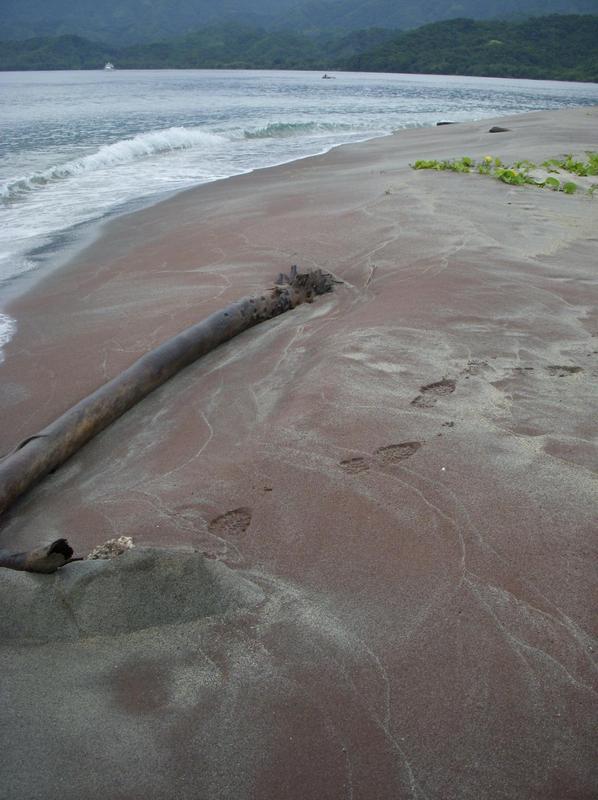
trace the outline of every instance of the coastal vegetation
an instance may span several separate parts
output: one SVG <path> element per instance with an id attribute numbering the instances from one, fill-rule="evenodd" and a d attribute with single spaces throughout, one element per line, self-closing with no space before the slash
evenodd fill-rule
<path id="1" fill-rule="evenodd" d="M 273 32 L 236 23 L 227 23 L 207 27 L 175 40 L 119 47 L 113 47 L 72 35 L 56 37 L 40 37 L 24 41 L 0 43 L 0 70 L 100 69 L 108 61 L 113 62 L 118 69 L 202 68 L 241 69 L 329 69 L 345 63 L 354 55 L 374 49 L 392 37 L 396 32 L 378 29 L 371 29 L 346 33 L 324 33 L 312 36 L 286 31 Z"/>
<path id="2" fill-rule="evenodd" d="M 405 72 L 523 78 L 548 78 L 578 81 L 598 81 L 598 16 L 563 16 L 553 15 L 514 23 L 497 21 L 477 22 L 467 19 L 458 19 L 426 26 L 398 36 L 374 49 L 349 59 L 347 67 L 351 69 L 384 72 Z"/>
<path id="3" fill-rule="evenodd" d="M 572 180 L 573 176 L 585 178 L 598 176 L 598 152 L 588 152 L 585 159 L 570 154 L 563 157 L 550 159 L 538 165 L 526 159 L 510 164 L 504 164 L 500 158 L 488 155 L 479 161 L 467 156 L 455 159 L 418 159 L 411 165 L 414 170 L 450 171 L 460 173 L 469 173 L 473 172 L 494 177 L 504 183 L 515 186 L 531 185 L 563 192 L 570 195 L 574 194 L 583 187 Z M 598 189 L 598 182 L 585 187 L 585 191 L 592 196 Z"/>
<path id="4" fill-rule="evenodd" d="M 71 35 L 38 38 L 0 43 L 0 70 L 100 69 L 109 60 L 119 69 L 197 68 L 252 69 L 309 69 L 466 75 L 582 81 L 598 81 L 598 15 L 553 15 L 516 22 L 459 19 L 433 23 L 405 33 L 376 27 L 350 32 L 318 32 L 310 34 L 253 27 L 238 23 L 223 23 L 206 27 L 178 39 L 117 47 Z"/>

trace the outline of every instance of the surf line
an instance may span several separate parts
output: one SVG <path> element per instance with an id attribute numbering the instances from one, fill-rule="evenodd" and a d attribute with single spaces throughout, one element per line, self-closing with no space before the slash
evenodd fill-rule
<path id="1" fill-rule="evenodd" d="M 13 319 L 5 314 L 0 313 L 0 365 L 4 360 L 4 356 L 2 351 L 2 347 L 9 343 L 16 331 L 16 324 Z"/>
<path id="2" fill-rule="evenodd" d="M 7 511 L 18 498 L 45 476 L 54 471 L 91 439 L 137 403 L 181 370 L 225 342 L 251 327 L 279 315 L 332 290 L 336 281 L 333 276 L 318 269 L 304 273 L 297 273 L 297 267 L 293 266 L 289 275 L 281 273 L 273 286 L 261 295 L 244 298 L 212 314 L 202 321 L 184 330 L 146 354 L 117 376 L 83 399 L 38 433 L 29 436 L 14 448 L 0 463 L 0 515 Z"/>

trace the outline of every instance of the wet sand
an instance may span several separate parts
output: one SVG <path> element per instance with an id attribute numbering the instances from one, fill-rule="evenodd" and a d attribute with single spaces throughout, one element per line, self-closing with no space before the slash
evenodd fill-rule
<path id="1" fill-rule="evenodd" d="M 8 309 L 19 327 L 0 367 L 0 452 L 7 451 L 164 339 L 243 295 L 258 293 L 291 264 L 328 270 L 344 282 L 332 294 L 250 330 L 187 369 L 132 410 L 19 502 L 3 523 L 2 546 L 26 546 L 64 535 L 81 554 L 112 536 L 129 535 L 139 544 L 192 548 L 254 586 L 263 599 L 240 610 L 107 634 L 81 628 L 79 638 L 33 644 L 24 638 L 0 648 L 5 689 L 15 697 L 3 721 L 3 758 L 13 764 L 0 798 L 375 798 L 588 800 L 596 794 L 596 555 L 598 366 L 598 200 L 528 187 L 509 187 L 485 176 L 412 171 L 414 159 L 494 155 L 510 162 L 598 149 L 598 109 L 585 108 L 411 131 L 193 190 L 107 225 L 101 237 L 69 264 L 37 279 Z M 56 592 L 66 577 L 18 579 L 49 582 Z M 76 775 L 62 773 L 69 761 L 84 766 Z M 511 131 L 488 134 L 494 121 Z M 18 760 L 27 749 L 34 767 Z"/>

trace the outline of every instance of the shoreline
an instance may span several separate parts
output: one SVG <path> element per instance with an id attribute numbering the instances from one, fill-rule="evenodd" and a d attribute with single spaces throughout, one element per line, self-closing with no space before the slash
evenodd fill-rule
<path id="1" fill-rule="evenodd" d="M 533 124 L 534 120 L 544 118 L 564 119 L 572 112 L 580 115 L 596 112 L 598 106 L 581 106 L 574 109 L 562 109 L 555 111 L 540 111 L 482 119 L 478 121 L 441 126 L 409 128 L 360 142 L 333 146 L 325 152 L 246 172 L 173 192 L 168 196 L 138 209 L 82 224 L 87 228 L 86 235 L 73 241 L 70 247 L 64 248 L 53 258 L 39 268 L 20 274 L 9 280 L 9 286 L 0 305 L 0 312 L 7 317 L 12 328 L 11 336 L 3 346 L 4 365 L 17 344 L 14 337 L 19 338 L 19 316 L 22 309 L 31 301 L 34 306 L 42 305 L 46 291 L 55 292 L 65 280 L 76 279 L 76 273 L 84 282 L 86 269 L 93 269 L 98 256 L 104 271 L 111 273 L 114 268 L 107 263 L 106 253 L 118 256 L 120 243 L 137 248 L 141 241 L 133 233 L 134 228 L 158 225 L 165 230 L 176 229 L 179 207 L 186 216 L 194 217 L 196 202 L 210 207 L 212 195 L 232 197 L 238 192 L 242 194 L 252 191 L 252 183 L 263 184 L 277 183 L 289 170 L 293 179 L 303 172 L 325 167 L 337 157 L 341 162 L 350 163 L 352 153 L 360 160 L 367 161 L 369 151 L 381 150 L 387 160 L 393 141 L 427 132 L 426 139 L 437 140 L 439 149 L 427 153 L 432 157 L 457 157 L 461 151 L 452 149 L 455 140 L 486 132 L 494 124 Z M 244 294 L 260 290 L 259 284 L 250 281 Z M 501 135 L 489 137 L 488 145 L 501 144 Z M 403 159 L 399 169 L 407 169 L 411 159 Z M 414 151 L 413 160 L 423 155 Z M 114 237 L 117 241 L 116 247 L 109 241 Z M 208 313 L 215 309 L 210 304 Z M 280 271 L 277 266 L 273 275 Z M 532 157 L 526 153 L 521 157 Z"/>
<path id="2" fill-rule="evenodd" d="M 379 134 L 355 142 L 335 144 L 320 152 L 283 161 L 264 167 L 258 167 L 236 174 L 163 193 L 153 198 L 138 198 L 126 204 L 134 207 L 121 210 L 114 208 L 103 216 L 85 221 L 72 228 L 66 228 L 51 234 L 52 240 L 47 245 L 25 252 L 25 256 L 33 253 L 41 255 L 41 263 L 31 269 L 3 279 L 1 284 L 0 313 L 6 313 L 13 302 L 23 295 L 35 289 L 36 284 L 60 269 L 66 268 L 97 241 L 110 235 L 110 225 L 117 220 L 141 214 L 148 209 L 166 204 L 179 196 L 203 190 L 215 183 L 231 180 L 266 170 L 274 170 L 288 165 L 322 157 L 335 150 L 395 136 L 409 130 L 422 130 L 433 129 L 443 123 L 439 120 L 435 123 L 408 126 L 385 134 Z M 460 126 L 473 124 L 498 123 L 532 114 L 554 113 L 550 111 L 534 111 L 508 115 L 483 117 L 479 120 L 450 122 Z M 574 109 L 592 108 L 594 106 L 575 106 Z M 47 258 L 47 253 L 57 253 L 53 257 Z M 82 234 L 75 233 L 79 228 L 83 230 Z M 504 80 L 500 78 L 489 78 L 489 80 Z M 469 76 L 446 76 L 459 78 Z M 564 112 L 571 109 L 559 109 Z"/>
<path id="3" fill-rule="evenodd" d="M 336 69 L 330 71 L 338 75 L 376 75 L 380 74 L 399 75 L 416 78 L 421 77 L 428 77 L 448 79 L 454 78 L 459 79 L 466 78 L 477 79 L 482 78 L 489 81 L 515 80 L 519 81 L 563 84 L 580 85 L 590 84 L 598 86 L 598 81 L 584 80 L 573 80 L 561 78 L 526 77 L 479 75 L 464 73 L 408 72 L 392 72 L 382 73 L 375 71 L 361 71 Z M 145 72 L 223 72 L 294 73 L 310 73 L 321 77 L 322 69 L 276 68 L 218 67 L 157 67 L 137 68 L 123 67 L 113 70 L 118 73 Z M 65 69 L 40 69 L 22 70 L 0 69 L 0 75 L 17 73 L 28 74 L 35 72 L 44 73 L 67 72 L 96 72 L 104 75 L 107 71 L 101 67 L 88 68 L 80 67 Z"/>
<path id="4" fill-rule="evenodd" d="M 286 160 L 263 167 L 257 167 L 225 177 L 208 180 L 188 187 L 166 191 L 152 197 L 141 197 L 129 202 L 122 208 L 116 207 L 101 217 L 91 219 L 78 224 L 77 226 L 57 231 L 53 234 L 54 240 L 43 246 L 27 252 L 23 255 L 39 254 L 43 260 L 39 265 L 31 269 L 3 279 L 1 286 L 7 291 L 0 298 L 0 313 L 7 304 L 33 289 L 38 281 L 76 260 L 78 256 L 104 236 L 109 236 L 109 231 L 104 230 L 113 222 L 122 218 L 128 218 L 160 205 L 188 192 L 194 192 L 204 189 L 212 184 L 230 180 L 265 170 L 270 170 L 322 156 L 338 148 L 356 144 L 361 144 L 394 135 L 395 132 L 371 136 L 354 142 L 335 144 L 320 152 Z M 403 130 L 420 129 L 431 127 L 427 125 L 408 126 Z M 20 289 L 12 285 L 30 281 L 30 285 Z M 58 254 L 54 258 L 46 259 L 46 255 L 54 251 Z M 74 234 L 80 228 L 86 232 L 81 235 Z M 67 244 L 56 244 L 61 240 L 66 240 Z"/>
<path id="5" fill-rule="evenodd" d="M 168 337 L 243 296 L 261 292 L 292 265 L 327 270 L 342 280 L 334 292 L 245 332 L 192 365 L 143 400 L 19 501 L 2 521 L 2 546 L 22 550 L 64 535 L 81 555 L 107 539 L 131 535 L 140 552 L 102 568 L 14 579 L 20 597 L 69 599 L 68 639 L 36 642 L 14 639 L 2 644 L 8 687 L 19 687 L 2 729 L 13 800 L 60 788 L 66 800 L 119 794 L 155 798 L 235 797 L 239 800 L 344 796 L 441 800 L 570 800 L 591 795 L 596 783 L 595 571 L 597 450 L 594 411 L 598 387 L 598 278 L 595 267 L 597 199 L 527 186 L 509 186 L 485 175 L 411 170 L 415 159 L 494 155 L 509 162 L 598 149 L 598 106 L 410 130 L 177 193 L 158 205 L 110 221 L 97 241 L 12 301 L 19 327 L 0 368 L 1 452 L 5 452 Z M 190 609 L 188 594 L 216 584 L 225 588 L 205 610 Z M 73 752 L 73 728 L 119 746 Z M 82 767 L 71 776 L 59 775 L 65 752 Z M 173 605 L 164 617 L 160 596 L 145 601 L 149 583 Z M 93 589 L 91 572 L 111 588 L 109 596 Z M 181 574 L 172 566 L 178 557 L 198 571 Z M 126 628 L 109 630 L 110 608 Z M 31 758 L 25 771 L 18 766 L 26 745 Z M 511 130 L 489 135 L 494 121 Z"/>

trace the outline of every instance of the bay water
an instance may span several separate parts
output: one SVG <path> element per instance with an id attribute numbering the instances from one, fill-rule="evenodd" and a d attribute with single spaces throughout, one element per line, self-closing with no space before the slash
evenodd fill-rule
<path id="1" fill-rule="evenodd" d="M 404 128 L 435 125 L 439 121 L 467 121 L 538 110 L 598 104 L 598 84 L 393 74 L 337 73 L 328 81 L 316 72 L 187 70 L 133 71 L 0 72 L 0 307 L 11 283 L 84 237 L 95 221 L 157 202 L 173 192 L 230 176 L 324 152 L 340 144 L 365 140 Z M 15 324 L 6 313 L 0 313 L 0 347 L 14 334 Z"/>

